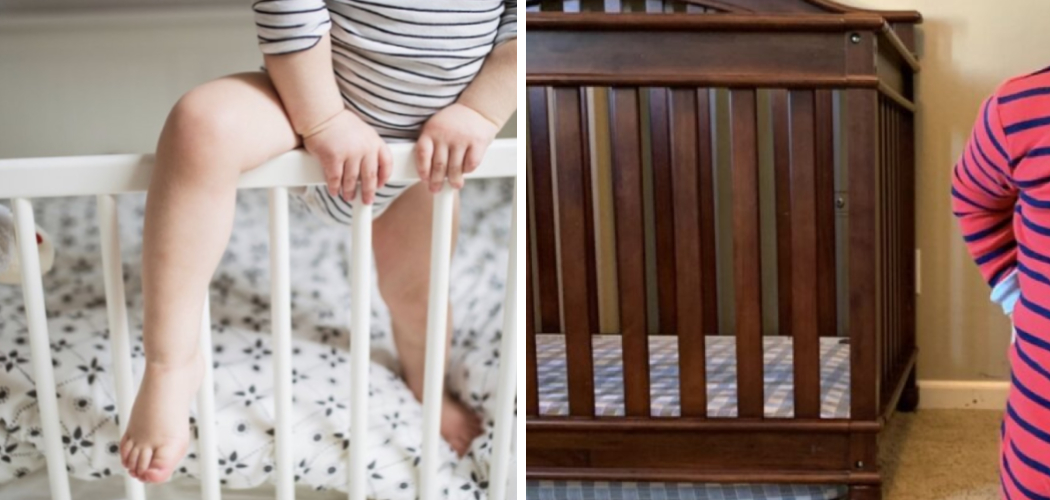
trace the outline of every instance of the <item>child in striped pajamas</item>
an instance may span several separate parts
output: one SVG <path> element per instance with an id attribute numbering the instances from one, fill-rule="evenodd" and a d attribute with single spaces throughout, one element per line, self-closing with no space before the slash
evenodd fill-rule
<path id="1" fill-rule="evenodd" d="M 982 106 L 971 139 L 954 171 L 952 192 L 954 213 L 958 217 L 965 241 L 986 280 L 993 288 L 992 296 L 1014 320 L 1015 336 L 1009 351 L 1012 381 L 1002 428 L 1000 467 L 1002 499 L 1033 499 L 1050 497 L 1050 69 L 1006 81 Z"/>
<path id="2" fill-rule="evenodd" d="M 432 196 L 446 181 L 459 189 L 465 174 L 474 171 L 497 132 L 514 112 L 516 71 L 516 0 L 259 0 L 252 5 L 266 71 L 233 75 L 198 86 L 181 98 L 170 113 L 158 143 L 155 168 L 148 194 L 143 250 L 145 372 L 120 449 L 123 463 L 132 476 L 147 482 L 165 482 L 185 453 L 189 442 L 188 409 L 202 377 L 202 359 L 197 344 L 203 296 L 231 232 L 238 175 L 296 147 L 303 147 L 323 165 L 326 185 L 299 192 L 311 211 L 333 223 L 350 225 L 354 194 L 374 207 L 373 245 L 381 295 L 391 310 L 393 333 L 405 382 L 418 399 L 422 396 Z M 446 394 L 442 412 L 441 435 L 461 455 L 480 432 L 479 419 L 464 405 Z M 388 142 L 414 142 L 420 183 L 387 184 L 391 164 Z"/>

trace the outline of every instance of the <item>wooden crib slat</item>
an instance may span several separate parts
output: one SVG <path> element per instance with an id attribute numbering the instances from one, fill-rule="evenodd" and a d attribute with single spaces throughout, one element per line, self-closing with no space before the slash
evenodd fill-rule
<path id="1" fill-rule="evenodd" d="M 756 91 L 751 89 L 739 89 L 730 91 L 731 115 L 731 164 L 733 199 L 734 269 L 735 273 L 737 374 L 738 388 L 738 415 L 742 418 L 763 418 L 764 408 L 762 319 L 761 314 L 760 235 Z"/>
<path id="2" fill-rule="evenodd" d="M 894 103 L 894 109 L 892 125 L 892 140 L 893 178 L 892 195 L 894 230 L 893 252 L 894 256 L 894 281 L 893 285 L 894 305 L 894 325 L 893 350 L 895 363 L 894 372 L 899 371 L 903 362 L 901 344 L 904 314 L 903 301 L 908 292 L 904 287 L 904 278 L 903 231 L 902 194 L 901 135 L 901 120 L 902 108 Z"/>
<path id="3" fill-rule="evenodd" d="M 526 226 L 525 234 L 526 238 L 525 248 L 526 302 L 526 414 L 531 417 L 538 415 L 539 404 L 538 391 L 538 379 L 536 341 L 535 317 L 536 313 L 533 302 L 532 274 L 533 270 L 531 248 L 530 224 Z M 531 213 L 527 215 L 527 219 L 531 219 Z"/>
<path id="4" fill-rule="evenodd" d="M 792 329 L 793 333 L 795 418 L 820 418 L 820 369 L 819 350 L 817 272 L 822 263 L 817 260 L 816 178 L 815 167 L 815 95 L 811 89 L 790 92 L 790 130 L 791 152 L 790 156 L 791 204 L 791 266 L 793 270 L 791 295 L 792 305 Z"/>
<path id="5" fill-rule="evenodd" d="M 685 417 L 706 417 L 707 403 L 705 343 L 702 313 L 702 287 L 699 207 L 697 202 L 698 192 L 696 140 L 697 136 L 696 91 L 687 89 L 671 89 L 668 105 L 670 112 L 670 154 L 672 174 L 672 194 L 674 206 L 674 236 L 676 265 L 677 333 L 678 337 L 681 413 Z"/>
<path id="6" fill-rule="evenodd" d="M 554 205 L 551 136 L 547 91 L 545 87 L 528 87 L 529 138 L 532 155 L 531 183 L 533 220 L 536 239 L 535 252 L 539 306 L 539 328 L 542 333 L 558 333 L 563 331 L 560 316 L 560 291 L 558 282 L 557 243 Z"/>
<path id="7" fill-rule="evenodd" d="M 656 249 L 656 268 L 659 321 L 659 334 L 677 334 L 677 310 L 676 295 L 677 285 L 673 185 L 674 187 L 670 151 L 670 125 L 668 108 L 669 90 L 665 88 L 649 88 L 650 145 L 654 195 L 653 200 Z M 658 1 L 658 8 L 662 11 L 662 2 Z"/>
<path id="8" fill-rule="evenodd" d="M 645 270 L 646 261 L 643 211 L 641 138 L 638 90 L 633 88 L 611 88 L 609 92 L 609 110 L 610 134 L 614 139 L 611 145 L 611 153 L 616 230 L 616 245 L 620 319 L 623 353 L 625 406 L 627 416 L 647 418 L 650 414 L 650 393 Z"/>
<path id="9" fill-rule="evenodd" d="M 561 257 L 561 271 L 564 295 L 564 327 L 566 346 L 570 415 L 594 417 L 594 390 L 592 344 L 592 327 L 589 306 L 591 291 L 587 268 L 593 266 L 593 261 L 588 259 L 588 239 L 592 239 L 587 224 L 588 207 L 587 184 L 589 165 L 586 161 L 587 135 L 585 131 L 585 121 L 583 88 L 555 88 L 554 92 L 555 114 L 555 131 L 557 135 L 557 164 Z"/>
<path id="10" fill-rule="evenodd" d="M 905 262 L 904 281 L 901 292 L 904 296 L 904 315 L 902 347 L 906 356 L 910 356 L 915 348 L 915 321 L 916 265 L 913 253 L 916 249 L 915 240 L 915 178 L 914 167 L 915 163 L 914 118 L 912 112 L 905 110 L 902 118 L 901 131 L 901 150 L 902 184 L 900 195 L 903 202 L 901 208 L 903 215 L 902 227 L 903 239 L 902 243 L 903 261 Z"/>
<path id="11" fill-rule="evenodd" d="M 704 335 L 719 335 L 719 323 L 716 239 L 717 226 L 715 208 L 716 191 L 714 172 L 711 109 L 711 90 L 698 88 L 696 100 L 697 134 L 696 140 L 697 154 L 698 196 L 700 224 L 700 260 L 702 299 L 702 326 Z"/>
<path id="12" fill-rule="evenodd" d="M 889 251 L 888 262 L 890 271 L 889 288 L 890 308 L 889 312 L 890 324 L 889 348 L 890 366 L 890 376 L 893 377 L 898 367 L 897 339 L 899 334 L 899 323 L 900 317 L 899 304 L 900 298 L 899 281 L 899 241 L 898 180 L 897 117 L 897 110 L 895 102 L 888 101 L 889 113 L 888 127 L 889 131 L 887 152 L 888 158 L 888 180 L 887 195 L 889 219 Z"/>
<path id="13" fill-rule="evenodd" d="M 837 321 L 836 245 L 835 234 L 835 146 L 834 113 L 833 104 L 834 94 L 832 90 L 817 89 L 815 103 L 816 179 L 817 260 L 819 264 L 816 271 L 817 277 L 818 331 L 821 336 L 835 336 L 838 330 Z"/>
<path id="14" fill-rule="evenodd" d="M 775 188 L 777 260 L 778 335 L 791 337 L 793 332 L 791 291 L 792 287 L 791 228 L 792 214 L 791 193 L 790 132 L 788 90 L 778 89 L 770 91 L 770 108 L 772 120 L 774 178 Z"/>

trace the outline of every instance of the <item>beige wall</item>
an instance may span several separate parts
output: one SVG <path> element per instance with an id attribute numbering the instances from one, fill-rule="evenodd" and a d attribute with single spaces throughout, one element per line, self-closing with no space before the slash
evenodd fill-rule
<path id="1" fill-rule="evenodd" d="M 918 244 L 922 251 L 922 294 L 918 297 L 919 373 L 921 379 L 956 380 L 1003 379 L 1008 375 L 1005 352 L 1009 342 L 1009 323 L 988 299 L 989 292 L 964 248 L 950 210 L 950 171 L 965 143 L 982 99 L 1006 78 L 1050 66 L 1050 33 L 1044 26 L 1050 15 L 1050 2 L 1043 0 L 844 0 L 847 4 L 869 8 L 919 10 L 925 17 L 919 41 L 923 69 L 917 84 L 919 111 L 918 134 L 917 215 Z"/>

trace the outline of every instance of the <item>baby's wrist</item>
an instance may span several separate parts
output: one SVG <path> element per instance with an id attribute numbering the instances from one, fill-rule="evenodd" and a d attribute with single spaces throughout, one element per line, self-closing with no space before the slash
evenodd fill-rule
<path id="1" fill-rule="evenodd" d="M 310 125 L 301 129 L 296 129 L 296 134 L 300 136 L 304 141 L 309 138 L 315 136 L 331 126 L 342 114 L 346 109 L 341 107 L 338 111 L 331 113 L 327 116 L 315 121 Z"/>
<path id="2" fill-rule="evenodd" d="M 492 124 L 497 128 L 502 128 L 502 124 L 505 120 L 501 120 L 488 110 L 484 109 L 484 106 L 478 106 L 474 105 L 470 102 L 465 102 L 461 99 L 452 105 L 459 105 L 471 111 Z"/>

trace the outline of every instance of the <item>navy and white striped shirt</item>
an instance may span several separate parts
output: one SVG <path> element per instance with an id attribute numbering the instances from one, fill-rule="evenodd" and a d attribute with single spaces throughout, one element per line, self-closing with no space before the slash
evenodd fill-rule
<path id="1" fill-rule="evenodd" d="M 479 72 L 487 56 L 499 44 L 516 38 L 516 0 L 260 0 L 253 4 L 260 48 L 265 55 L 289 54 L 313 48 L 327 32 L 331 37 L 335 77 L 345 103 L 387 142 L 415 141 L 422 126 L 433 114 L 454 103 Z M 303 193 L 306 204 L 314 213 L 341 224 L 351 224 L 351 204 L 328 194 L 324 186 L 316 186 Z M 377 218 L 408 185 L 388 184 L 377 191 L 374 212 Z"/>

